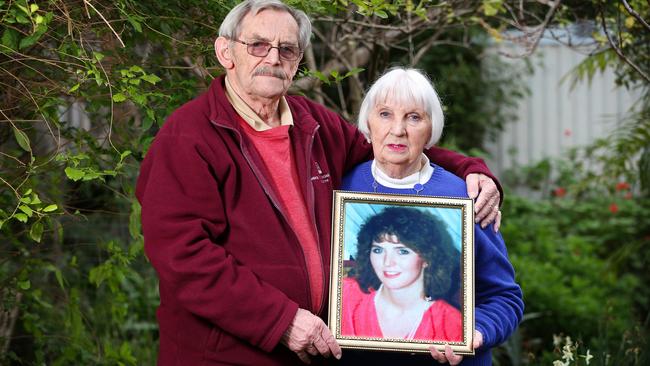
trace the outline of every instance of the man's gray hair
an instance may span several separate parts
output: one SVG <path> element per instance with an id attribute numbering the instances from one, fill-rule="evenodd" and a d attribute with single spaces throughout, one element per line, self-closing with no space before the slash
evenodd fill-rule
<path id="1" fill-rule="evenodd" d="M 394 67 L 382 75 L 369 89 L 361 105 L 358 120 L 358 128 L 369 140 L 370 134 L 368 123 L 368 118 L 373 108 L 378 104 L 389 100 L 404 105 L 415 105 L 423 109 L 432 123 L 431 135 L 424 148 L 430 148 L 440 139 L 444 125 L 444 117 L 440 100 L 430 80 L 422 71 L 410 68 Z"/>
<path id="2" fill-rule="evenodd" d="M 272 9 L 288 12 L 296 21 L 299 27 L 299 48 L 304 51 L 309 45 L 312 29 L 311 23 L 308 17 L 303 11 L 293 8 L 278 0 L 246 0 L 234 7 L 226 16 L 220 26 L 218 35 L 233 40 L 239 38 L 241 31 L 241 24 L 246 15 L 250 13 L 256 15 L 263 10 Z"/>

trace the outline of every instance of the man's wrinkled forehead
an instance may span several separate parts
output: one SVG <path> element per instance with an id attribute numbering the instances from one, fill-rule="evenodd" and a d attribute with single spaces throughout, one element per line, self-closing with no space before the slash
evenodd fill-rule
<path id="1" fill-rule="evenodd" d="M 295 28 L 291 32 L 281 35 L 284 42 L 291 42 L 297 44 L 299 39 L 299 27 L 297 22 L 291 14 L 285 10 L 280 8 L 267 8 L 263 9 L 258 9 L 254 11 L 249 11 L 239 24 L 237 37 L 246 36 L 256 40 L 266 41 L 270 41 L 278 37 L 278 33 L 284 33 L 282 28 Z M 273 23 L 270 27 L 266 26 L 261 26 L 259 21 L 255 21 L 264 13 L 268 13 L 273 12 L 279 13 L 273 17 Z M 288 23 L 286 19 L 292 19 Z"/>

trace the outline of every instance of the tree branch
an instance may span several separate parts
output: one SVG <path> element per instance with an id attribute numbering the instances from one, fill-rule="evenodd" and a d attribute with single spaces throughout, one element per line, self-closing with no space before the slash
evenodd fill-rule
<path id="1" fill-rule="evenodd" d="M 629 14 L 630 14 L 635 18 L 648 30 L 650 30 L 650 25 L 632 8 L 631 7 L 627 1 L 628 0 L 622 0 L 623 3 L 625 8 Z"/>
<path id="2" fill-rule="evenodd" d="M 650 77 L 644 73 L 641 69 L 628 58 L 624 55 L 622 51 L 615 43 L 610 34 L 606 24 L 605 18 L 604 9 L 601 8 L 600 16 L 601 20 L 601 25 L 610 45 L 617 55 L 635 71 L 647 82 L 650 83 Z"/>

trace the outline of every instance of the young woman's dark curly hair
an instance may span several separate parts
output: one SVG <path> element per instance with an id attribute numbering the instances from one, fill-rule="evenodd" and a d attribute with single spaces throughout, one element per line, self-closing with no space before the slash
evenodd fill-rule
<path id="1" fill-rule="evenodd" d="M 357 236 L 357 253 L 355 269 L 351 274 L 357 281 L 363 291 L 367 293 L 372 289 L 377 290 L 381 283 L 375 273 L 370 261 L 370 254 L 373 241 L 380 242 L 386 240 L 388 236 L 396 236 L 398 241 L 413 250 L 428 264 L 424 271 L 424 282 L 425 296 L 435 300 L 444 297 L 449 291 L 453 284 L 452 275 L 459 266 L 459 253 L 454 247 L 451 237 L 446 229 L 446 224 L 431 214 L 414 208 L 404 207 L 388 207 L 370 218 L 362 225 Z"/>

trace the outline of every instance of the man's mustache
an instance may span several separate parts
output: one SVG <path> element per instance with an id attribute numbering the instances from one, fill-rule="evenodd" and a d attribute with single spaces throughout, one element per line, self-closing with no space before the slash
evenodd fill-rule
<path id="1" fill-rule="evenodd" d="M 263 66 L 258 68 L 254 71 L 253 76 L 270 76 L 278 78 L 282 80 L 284 80 L 288 79 L 287 75 L 285 73 L 282 69 L 265 66 Z"/>

